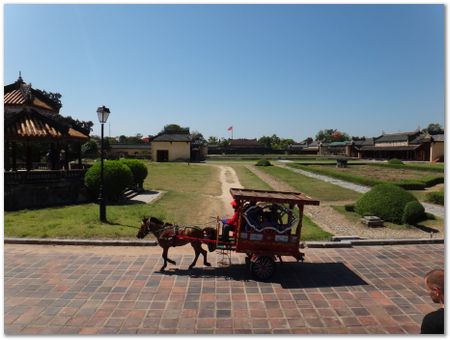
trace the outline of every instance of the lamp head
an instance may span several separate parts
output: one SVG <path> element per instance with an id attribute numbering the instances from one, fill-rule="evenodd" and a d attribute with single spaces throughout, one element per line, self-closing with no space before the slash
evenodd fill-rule
<path id="1" fill-rule="evenodd" d="M 108 108 L 103 105 L 103 106 L 98 108 L 97 111 L 99 122 L 103 124 L 104 122 L 105 124 L 109 116 L 110 112 L 109 108 Z"/>

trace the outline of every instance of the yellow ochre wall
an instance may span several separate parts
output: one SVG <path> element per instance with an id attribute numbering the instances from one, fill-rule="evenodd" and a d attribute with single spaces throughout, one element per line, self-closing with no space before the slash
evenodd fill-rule
<path id="1" fill-rule="evenodd" d="M 444 142 L 433 142 L 432 144 L 431 142 L 430 159 L 431 162 L 435 159 L 440 157 L 444 155 Z"/>
<path id="2" fill-rule="evenodd" d="M 152 160 L 157 162 L 157 150 L 168 150 L 169 156 L 169 161 L 189 161 L 191 156 L 190 153 L 190 142 L 152 142 Z"/>

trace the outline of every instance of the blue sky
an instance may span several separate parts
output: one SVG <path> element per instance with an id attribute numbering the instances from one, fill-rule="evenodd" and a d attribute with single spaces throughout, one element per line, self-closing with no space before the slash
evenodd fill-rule
<path id="1" fill-rule="evenodd" d="M 431 122 L 444 123 L 444 5 L 116 5 L 29 5 L 9 4 L 4 7 L 4 84 L 15 82 L 20 70 L 25 81 L 33 83 L 33 87 L 63 94 L 61 114 L 95 122 L 93 134 L 100 134 L 95 108 L 104 104 L 111 109 L 111 135 L 156 134 L 166 124 L 175 123 L 201 132 L 205 136 L 229 137 L 228 126 L 234 126 L 234 138 L 255 138 L 273 134 L 298 141 L 316 134 L 319 129 L 335 128 L 355 136 L 375 136 L 385 132 L 407 131 L 425 127 Z"/>

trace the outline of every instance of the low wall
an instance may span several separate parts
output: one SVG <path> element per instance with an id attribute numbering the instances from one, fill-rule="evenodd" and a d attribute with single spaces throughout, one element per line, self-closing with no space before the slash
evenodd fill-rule
<path id="1" fill-rule="evenodd" d="M 47 171 L 28 171 L 4 172 L 4 207 L 6 211 L 17 210 L 31 208 L 41 208 L 50 206 L 71 204 L 87 202 L 87 193 L 84 184 L 84 175 L 86 170 L 71 170 L 67 171 L 61 170 Z"/>

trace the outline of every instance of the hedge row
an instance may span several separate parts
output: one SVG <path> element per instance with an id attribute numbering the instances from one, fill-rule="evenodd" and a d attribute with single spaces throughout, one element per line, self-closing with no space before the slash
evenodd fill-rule
<path id="1" fill-rule="evenodd" d="M 373 163 L 369 164 L 365 164 L 368 165 L 378 167 L 392 168 L 397 169 L 407 169 L 421 171 L 425 171 L 442 173 L 444 170 L 444 166 L 440 167 L 441 166 L 431 166 L 416 164 L 399 164 L 379 163 Z"/>
<path id="2" fill-rule="evenodd" d="M 441 192 L 432 192 L 428 193 L 426 197 L 426 201 L 432 203 L 440 205 L 444 205 L 444 196 L 445 196 L 443 191 L 439 191 Z"/>
<path id="3" fill-rule="evenodd" d="M 311 168 L 310 166 L 298 164 L 287 164 L 289 166 L 316 173 L 329 176 L 335 178 L 358 184 L 369 186 L 374 186 L 378 184 L 394 184 L 404 189 L 409 190 L 421 190 L 439 183 L 444 183 L 444 176 L 427 176 L 420 179 L 412 180 L 391 181 L 389 182 L 376 179 L 359 176 L 356 175 L 338 171 L 331 169 L 325 169 Z"/>

